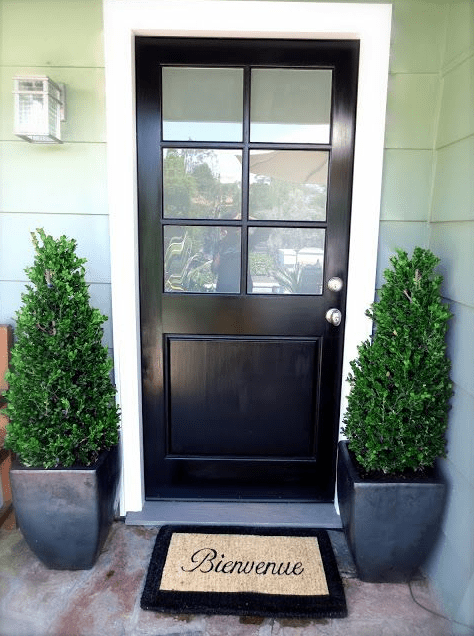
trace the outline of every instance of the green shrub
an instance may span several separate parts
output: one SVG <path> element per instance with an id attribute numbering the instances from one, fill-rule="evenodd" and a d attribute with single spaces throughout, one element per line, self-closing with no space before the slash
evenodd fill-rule
<path id="1" fill-rule="evenodd" d="M 50 468 L 58 466 L 89 465 L 95 462 L 101 451 L 118 443 L 119 412 L 114 400 L 115 389 L 110 379 L 112 363 L 108 356 L 107 348 L 102 345 L 103 322 L 108 318 L 90 306 L 88 289 L 85 279 L 84 260 L 76 257 L 76 240 L 69 240 L 64 236 L 56 240 L 40 229 L 32 235 L 36 252 L 33 267 L 25 269 L 31 283 L 22 297 L 22 306 L 17 313 L 16 342 L 12 350 L 11 371 L 6 374 L 9 388 L 6 394 L 8 404 L 7 411 L 10 421 L 7 428 L 6 447 L 14 451 L 24 465 Z"/>
<path id="2" fill-rule="evenodd" d="M 386 281 L 379 292 L 379 298 L 366 314 L 375 321 L 373 337 L 359 345 L 357 359 L 351 363 L 352 372 L 349 376 L 351 391 L 342 429 L 349 441 L 349 448 L 365 471 L 382 471 L 389 474 L 398 474 L 411 469 L 417 471 L 433 467 L 436 458 L 446 456 L 445 434 L 452 388 L 449 376 L 450 363 L 446 355 L 445 339 L 450 312 L 446 304 L 442 303 L 440 291 L 442 277 L 433 272 L 440 260 L 428 250 L 415 248 L 411 261 L 402 249 L 391 260 L 393 268 L 384 272 Z"/>

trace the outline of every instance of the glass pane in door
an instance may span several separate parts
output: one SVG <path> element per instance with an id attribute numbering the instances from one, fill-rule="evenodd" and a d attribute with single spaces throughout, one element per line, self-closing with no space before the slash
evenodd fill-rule
<path id="1" fill-rule="evenodd" d="M 251 77 L 251 106 L 250 141 L 255 142 L 316 143 L 330 143 L 331 104 L 332 94 L 332 71 L 325 69 L 283 69 L 253 69 Z"/>
<path id="2" fill-rule="evenodd" d="M 325 230 L 320 228 L 278 228 L 254 227 L 249 229 L 248 242 L 248 259 L 247 292 L 255 294 L 305 294 L 318 295 L 322 294 L 324 258 Z"/>
<path id="3" fill-rule="evenodd" d="M 181 225 L 166 225 L 164 229 L 164 292 L 222 293 L 239 293 L 240 289 L 241 240 L 241 228 L 231 226 L 203 226 Z"/>
<path id="4" fill-rule="evenodd" d="M 168 218 L 213 219 L 213 218 L 236 219 L 241 217 L 241 189 L 242 171 L 241 150 L 191 149 L 172 149 L 163 150 L 163 217 Z"/>
<path id="5" fill-rule="evenodd" d="M 242 141 L 243 104 L 243 70 L 236 68 L 203 68 L 181 67 L 163 67 L 162 75 L 163 140 L 183 141 Z"/>
<path id="6" fill-rule="evenodd" d="M 327 189 L 329 153 L 325 151 L 287 150 L 251 150 L 250 155 L 249 211 L 250 218 L 262 220 L 288 220 L 321 221 L 326 220 Z"/>

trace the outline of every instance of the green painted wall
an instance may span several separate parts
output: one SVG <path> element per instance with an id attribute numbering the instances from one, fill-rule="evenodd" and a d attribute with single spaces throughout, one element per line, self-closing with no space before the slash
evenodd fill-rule
<path id="1" fill-rule="evenodd" d="M 392 39 L 386 122 L 385 147 L 377 276 L 377 286 L 383 282 L 383 270 L 389 266 L 389 258 L 397 247 L 402 247 L 410 251 L 417 245 L 428 247 L 428 225 L 433 173 L 435 131 L 440 88 L 439 72 L 443 51 L 446 16 L 446 8 L 444 4 L 402 0 L 393 4 Z"/>
<path id="2" fill-rule="evenodd" d="M 474 24 L 473 3 L 469 0 L 426 2 L 419 0 L 396 0 L 393 5 L 393 21 L 378 265 L 378 285 L 393 249 L 400 246 L 410 251 L 415 245 L 429 246 L 442 257 L 445 277 L 444 295 L 451 301 L 455 316 L 448 341 L 456 387 L 449 433 L 449 459 L 444 463 L 451 485 L 449 507 L 438 548 L 427 568 L 448 612 L 461 622 L 474 624 L 474 549 L 472 537 L 474 525 L 474 376 L 473 372 L 474 290 L 471 277 L 474 260 Z M 87 275 L 94 304 L 110 316 L 110 269 L 106 191 L 106 164 L 102 0 L 0 0 L 0 322 L 12 323 L 25 281 L 24 268 L 32 259 L 29 231 L 41 226 L 54 235 L 64 233 L 78 238 L 80 254 L 88 259 Z M 67 84 L 68 120 L 63 126 L 65 144 L 46 148 L 27 144 L 12 135 L 12 76 L 27 72 L 44 73 Z M 112 347 L 110 321 L 106 330 L 106 342 Z"/>
<path id="3" fill-rule="evenodd" d="M 33 252 L 29 232 L 40 226 L 53 235 L 67 234 L 78 239 L 78 253 L 88 259 L 87 274 L 92 300 L 105 314 L 111 315 L 106 169 L 104 65 L 102 17 L 101 0 L 2 0 L 1 5 L 0 72 L 0 188 L 0 322 L 12 323 L 14 311 L 18 308 L 25 279 L 24 269 L 31 261 Z M 51 146 L 30 145 L 13 135 L 13 75 L 48 74 L 53 80 L 66 83 L 67 99 L 67 120 L 62 126 L 64 144 Z M 112 347 L 111 320 L 105 324 L 105 341 Z"/>
<path id="4" fill-rule="evenodd" d="M 445 47 L 440 76 L 441 81 L 430 220 L 429 247 L 442 258 L 441 270 L 445 277 L 443 292 L 454 314 L 448 340 L 455 394 L 450 419 L 448 457 L 443 464 L 451 486 L 448 508 L 438 549 L 427 569 L 437 589 L 441 592 L 447 610 L 457 621 L 474 626 L 474 397 L 474 286 L 472 282 L 474 257 L 474 3 L 468 0 L 450 5 L 447 18 Z M 472 634 L 474 630 L 455 625 L 454 634 Z"/>

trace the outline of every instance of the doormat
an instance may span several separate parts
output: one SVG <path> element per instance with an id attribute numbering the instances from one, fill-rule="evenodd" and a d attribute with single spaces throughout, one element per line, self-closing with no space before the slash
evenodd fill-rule
<path id="1" fill-rule="evenodd" d="M 142 609 L 173 613 L 248 615 L 272 617 L 300 618 L 345 617 L 347 612 L 344 590 L 328 534 L 322 529 L 267 528 L 204 526 L 165 526 L 159 531 L 153 551 L 141 600 Z"/>

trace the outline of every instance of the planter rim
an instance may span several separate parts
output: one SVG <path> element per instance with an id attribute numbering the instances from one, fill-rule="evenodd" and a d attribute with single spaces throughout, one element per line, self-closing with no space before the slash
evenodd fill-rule
<path id="1" fill-rule="evenodd" d="M 63 467 L 63 466 L 48 468 L 44 468 L 40 466 L 24 466 L 15 454 L 11 466 L 11 471 L 43 472 L 68 473 L 72 471 L 95 472 L 103 463 L 108 454 L 119 448 L 119 443 L 107 449 L 101 451 L 96 462 L 88 466 L 85 466 L 76 464 L 69 467 Z"/>
<path id="2" fill-rule="evenodd" d="M 394 477 L 383 480 L 364 478 L 360 476 L 357 467 L 349 453 L 349 447 L 348 449 L 349 440 L 340 440 L 338 444 L 338 451 L 345 457 L 347 469 L 350 473 L 351 479 L 361 487 L 382 487 L 395 484 L 399 486 L 405 485 L 406 487 L 421 486 L 429 486 L 433 484 L 445 484 L 445 479 L 437 463 L 434 468 L 435 474 L 431 477 L 422 477 L 410 479 L 406 479 Z"/>

